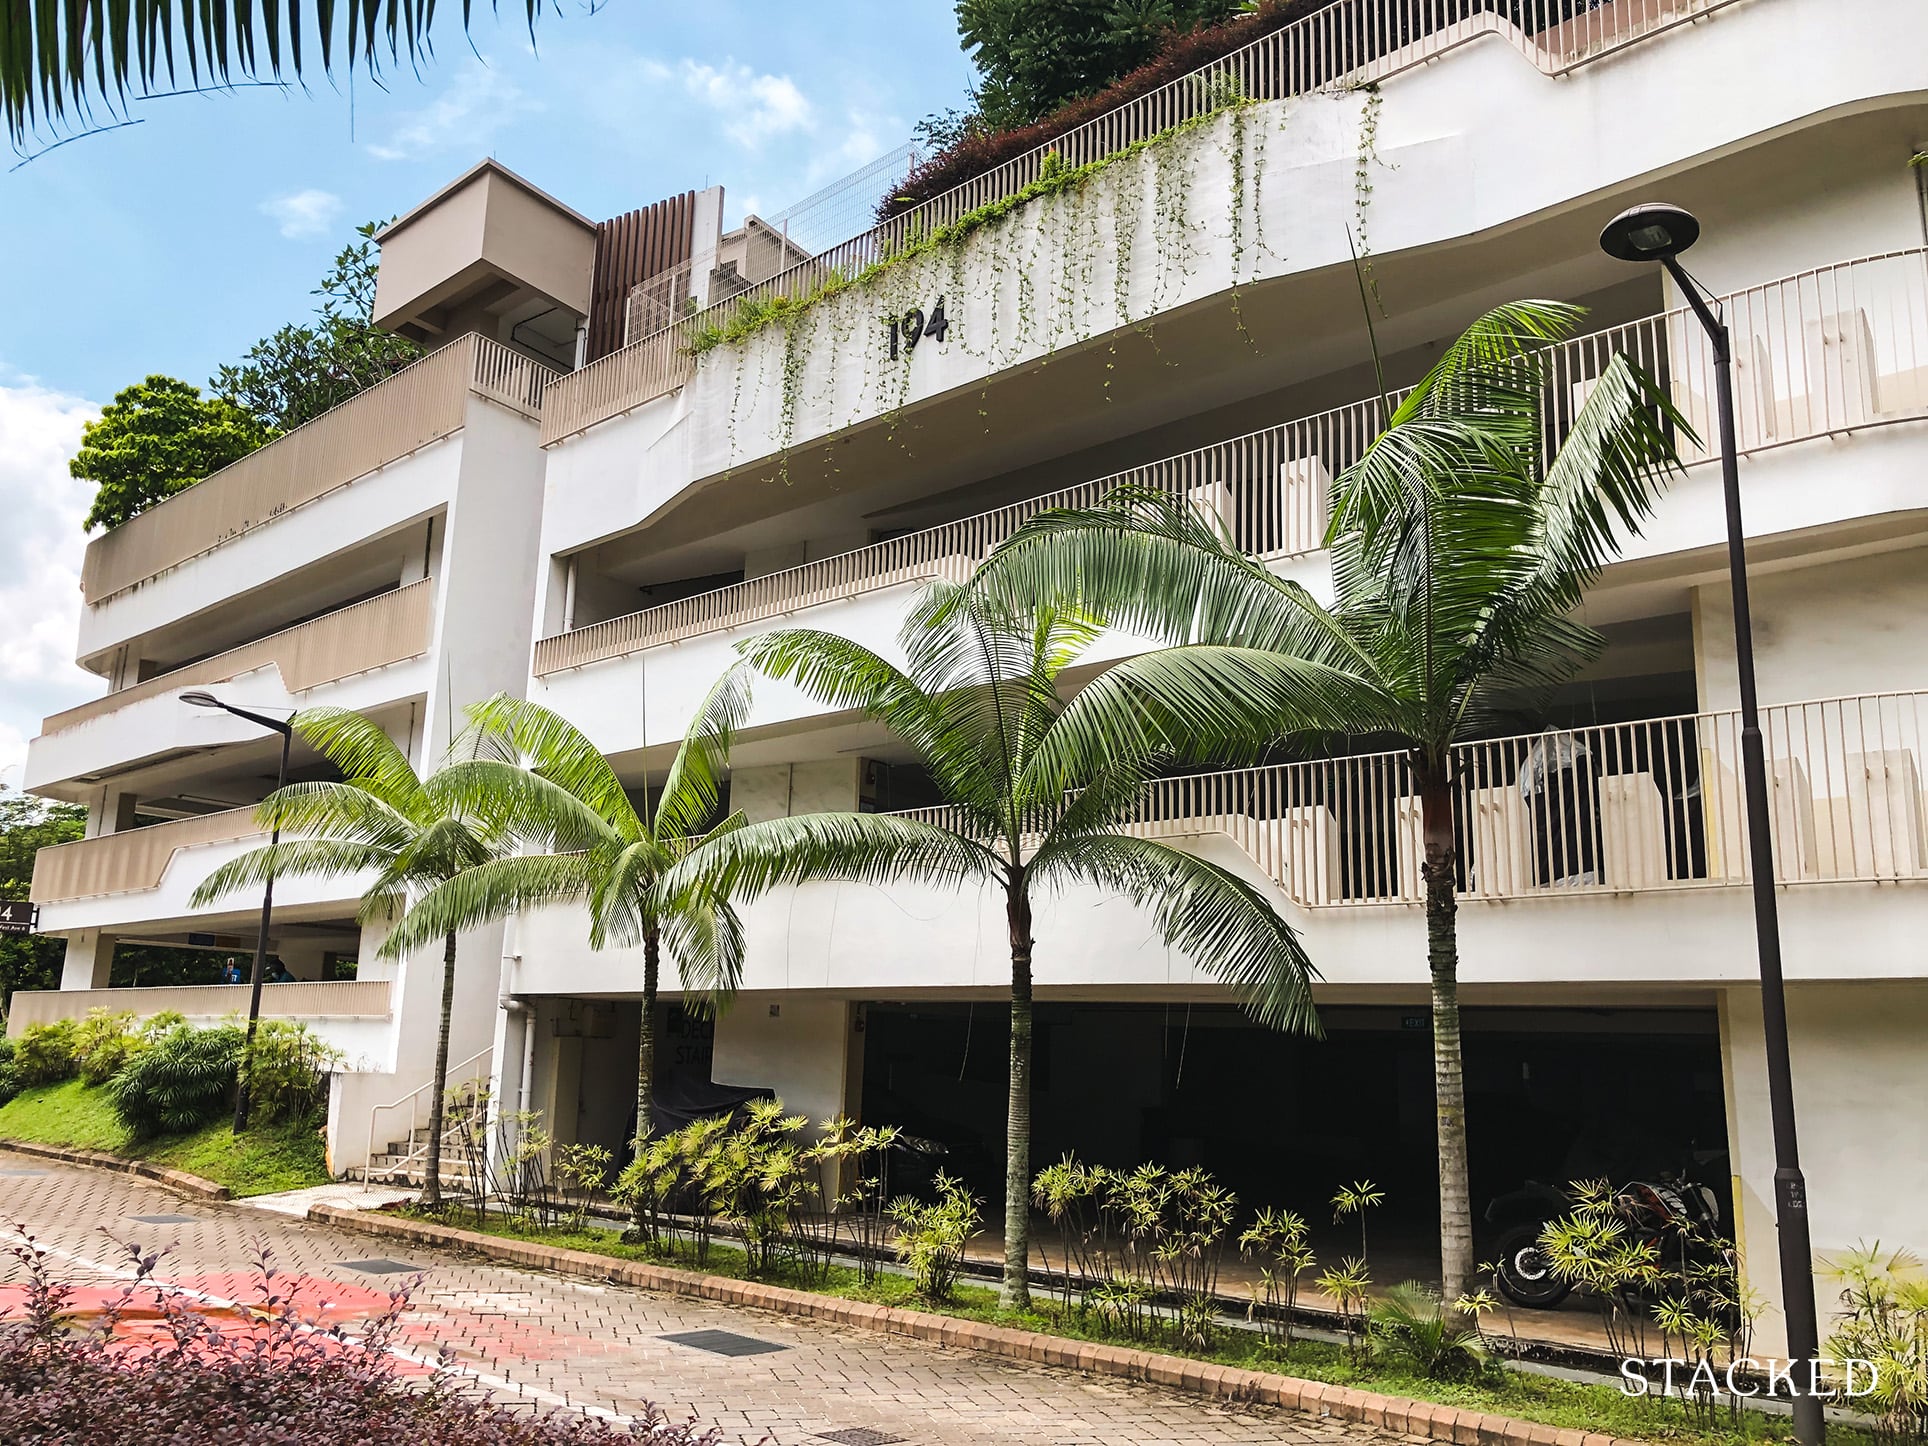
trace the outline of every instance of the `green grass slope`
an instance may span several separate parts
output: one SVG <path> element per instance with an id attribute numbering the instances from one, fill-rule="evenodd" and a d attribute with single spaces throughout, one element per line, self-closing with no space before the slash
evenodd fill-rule
<path id="1" fill-rule="evenodd" d="M 237 1138 L 226 1121 L 190 1134 L 135 1142 L 113 1113 L 105 1088 L 89 1088 L 76 1080 L 28 1089 L 0 1108 L 0 1141 L 13 1140 L 107 1152 L 183 1170 L 226 1186 L 235 1197 L 263 1194 L 327 1183 L 325 1147 L 319 1130 L 309 1126 L 250 1129 Z"/>

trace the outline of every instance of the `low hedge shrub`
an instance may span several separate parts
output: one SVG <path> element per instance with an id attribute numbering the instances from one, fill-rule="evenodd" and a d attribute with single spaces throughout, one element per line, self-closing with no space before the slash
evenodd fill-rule
<path id="1" fill-rule="evenodd" d="M 117 1116 L 136 1138 L 145 1139 L 157 1135 L 190 1133 L 216 1121 L 232 1103 L 245 1035 L 241 1027 L 225 1025 L 200 1030 L 182 1024 L 165 1032 L 146 1049 L 133 1056 L 109 1084 L 110 1101 Z"/>
<path id="2" fill-rule="evenodd" d="M 102 1446 L 161 1441 L 173 1446 L 219 1446 L 244 1441 L 320 1446 L 352 1442 L 432 1442 L 439 1446 L 718 1446 L 721 1433 L 644 1406 L 626 1429 L 576 1414 L 512 1408 L 476 1392 L 472 1379 L 447 1371 L 405 1382 L 397 1350 L 415 1348 L 404 1339 L 405 1294 L 353 1336 L 310 1329 L 304 1317 L 318 1305 L 261 1264 L 258 1298 L 270 1304 L 262 1314 L 245 1320 L 216 1319 L 179 1293 L 129 1290 L 122 1303 L 159 1312 L 158 1323 L 121 1318 L 111 1305 L 91 1329 L 75 1329 L 75 1291 L 52 1278 L 44 1256 L 25 1245 L 11 1251 L 27 1283 L 19 1306 L 0 1314 L 0 1441 Z M 155 1261 L 135 1249 L 144 1281 Z"/>
<path id="3" fill-rule="evenodd" d="M 74 1077 L 77 1069 L 75 1050 L 77 1024 L 70 1018 L 49 1023 L 30 1026 L 19 1035 L 15 1042 L 13 1064 L 22 1085 L 28 1086 L 57 1083 Z"/>

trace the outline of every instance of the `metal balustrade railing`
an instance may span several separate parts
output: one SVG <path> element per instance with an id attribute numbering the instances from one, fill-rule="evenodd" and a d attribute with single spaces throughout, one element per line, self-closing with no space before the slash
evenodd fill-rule
<path id="1" fill-rule="evenodd" d="M 688 340 L 699 331 L 724 324 L 745 304 L 806 295 L 834 277 L 853 275 L 986 204 L 1013 196 L 1038 179 L 1052 154 L 1071 168 L 1088 163 L 1225 105 L 1227 99 L 1276 100 L 1383 80 L 1484 36 L 1500 36 L 1548 75 L 1558 75 L 1739 0 L 1363 0 L 1337 0 L 1332 4 L 1087 122 L 1070 126 L 1032 149 L 810 258 L 580 369 L 557 385 L 545 405 L 543 443 L 554 443 L 684 384 L 694 371 Z"/>
<path id="2" fill-rule="evenodd" d="M 1464 743 L 1453 751 L 1458 886 L 1465 898 L 1498 900 L 1721 887 L 1749 882 L 1738 711 L 1716 711 Z M 1296 903 L 1309 908 L 1415 903 L 1422 899 L 1420 804 L 1407 754 L 1383 752 L 1166 778 L 1149 784 L 1125 829 L 1150 838 L 1227 837 Z M 1761 710 L 1771 792 L 1774 874 L 1781 884 L 1928 880 L 1928 802 L 1921 786 L 1928 753 L 1928 692 L 1863 695 L 1774 706 Z M 902 814 L 956 829 L 961 816 L 941 806 Z"/>
<path id="3" fill-rule="evenodd" d="M 403 1096 L 370 1108 L 367 1142 L 361 1169 L 364 1188 L 368 1187 L 377 1173 L 402 1181 L 424 1170 L 428 1153 L 427 1122 L 431 1114 L 435 1087 L 432 1079 Z M 494 1054 L 492 1045 L 446 1068 L 444 1093 L 445 1107 L 443 1172 L 445 1179 L 462 1168 L 465 1152 L 457 1145 L 469 1132 L 486 1127 Z M 403 1136 L 381 1140 L 381 1117 L 396 1119 L 404 1108 L 409 1116 Z M 379 1172 L 374 1165 L 378 1154 L 386 1161 Z"/>
<path id="4" fill-rule="evenodd" d="M 556 369 L 490 339 L 471 334 L 421 358 L 376 385 L 96 538 L 87 546 L 82 571 L 82 590 L 92 604 L 166 571 L 461 429 L 467 395 L 473 391 L 534 418 L 539 415 L 545 389 L 559 374 Z"/>
<path id="5" fill-rule="evenodd" d="M 664 643 L 739 626 L 876 589 L 934 577 L 962 577 L 1032 516 L 1053 508 L 1091 505 L 1125 484 L 1186 498 L 1222 525 L 1240 548 L 1259 558 L 1299 555 L 1322 547 L 1331 480 L 1360 457 L 1382 424 L 1378 402 L 1368 399 L 905 536 L 546 638 L 536 645 L 534 671 L 541 676 Z M 1724 299 L 1736 340 L 1740 449 L 1749 454 L 1816 437 L 1928 416 L 1928 249 L 1917 248 L 1829 265 L 1738 292 Z M 1685 463 L 1706 461 L 1713 445 L 1713 361 L 1702 330 L 1688 311 L 1679 309 L 1580 337 L 1552 349 L 1547 360 L 1547 445 L 1555 449 L 1566 436 L 1592 384 L 1616 354 L 1626 354 L 1662 382 L 1696 435 L 1677 439 Z"/>

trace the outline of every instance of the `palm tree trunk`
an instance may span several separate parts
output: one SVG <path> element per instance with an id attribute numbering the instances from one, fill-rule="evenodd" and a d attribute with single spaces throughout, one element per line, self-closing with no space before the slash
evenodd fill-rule
<path id="1" fill-rule="evenodd" d="M 655 1034 L 654 1021 L 659 981 L 660 957 L 660 931 L 652 926 L 644 934 L 644 987 L 639 1028 L 636 1106 L 636 1124 L 633 1138 L 635 1151 L 640 1154 L 640 1143 L 652 1128 L 652 1112 L 655 1056 Z M 633 1229 L 640 1234 L 645 1230 L 646 1205 L 639 1191 L 632 1215 Z"/>
<path id="2" fill-rule="evenodd" d="M 1421 762 L 1417 768 L 1421 808 L 1425 902 L 1431 982 L 1440 1202 L 1442 1295 L 1449 1302 L 1471 1292 L 1474 1271 L 1462 1045 L 1457 989 L 1455 801 L 1445 765 Z"/>
<path id="3" fill-rule="evenodd" d="M 452 930 L 445 938 L 444 965 L 437 1044 L 431 1088 L 431 1104 L 424 1182 L 420 1202 L 423 1206 L 434 1207 L 441 1203 L 440 1181 L 445 1114 L 448 1060 L 456 975 L 457 935 Z"/>
<path id="4" fill-rule="evenodd" d="M 1012 962 L 1005 1224 L 1005 1257 L 1000 1301 L 1007 1310 L 1029 1308 L 1028 1247 L 1031 1113 L 1032 1017 L 1032 918 L 1027 886 L 1021 875 L 1007 887 L 1007 916 Z"/>

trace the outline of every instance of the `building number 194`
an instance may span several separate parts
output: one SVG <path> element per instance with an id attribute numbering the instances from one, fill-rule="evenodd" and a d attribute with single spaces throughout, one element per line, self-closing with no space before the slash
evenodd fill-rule
<path id="1" fill-rule="evenodd" d="M 888 317 L 890 359 L 897 360 L 901 349 L 907 353 L 913 350 L 921 338 L 928 337 L 942 343 L 950 326 L 945 313 L 944 297 L 939 296 L 928 315 L 920 308 L 912 307 L 900 317 Z"/>

